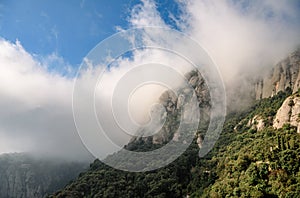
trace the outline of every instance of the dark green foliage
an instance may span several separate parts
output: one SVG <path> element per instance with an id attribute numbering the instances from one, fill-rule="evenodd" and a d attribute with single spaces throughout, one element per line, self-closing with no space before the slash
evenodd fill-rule
<path id="1" fill-rule="evenodd" d="M 256 115 L 258 115 L 262 117 L 266 126 L 272 126 L 273 120 L 278 110 L 286 98 L 291 94 L 291 90 L 287 89 L 285 93 L 281 91 L 276 95 L 274 97 L 262 99 L 256 103 L 253 107 L 248 110 L 247 114 L 244 119 L 242 119 L 241 127 L 239 131 L 243 131 L 247 130 L 247 126 L 246 122 L 251 118 L 252 118 Z"/>
<path id="2" fill-rule="evenodd" d="M 233 197 L 248 196 L 263 197 L 278 196 L 287 197 L 288 191 L 286 189 L 291 186 L 298 188 L 300 161 L 300 139 L 298 133 L 283 130 L 275 130 L 271 128 L 268 128 L 255 134 L 244 133 L 237 135 L 236 139 L 228 146 L 224 152 L 220 152 L 216 157 L 219 163 L 217 167 L 217 171 L 219 178 L 215 183 L 206 190 L 207 197 L 222 197 L 226 195 L 229 195 Z M 293 148 L 287 143 L 291 140 L 293 140 Z"/>

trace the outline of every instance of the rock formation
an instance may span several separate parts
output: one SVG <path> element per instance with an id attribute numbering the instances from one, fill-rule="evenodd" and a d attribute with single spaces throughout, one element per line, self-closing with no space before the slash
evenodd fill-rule
<path id="1" fill-rule="evenodd" d="M 163 144 L 168 142 L 172 139 L 179 142 L 180 136 L 177 132 L 178 127 L 180 122 L 180 110 L 182 106 L 186 103 L 186 98 L 191 97 L 191 89 L 187 88 L 179 88 L 176 94 L 170 90 L 165 91 L 159 98 L 159 103 L 163 106 L 165 110 L 165 114 L 160 116 L 159 120 L 166 120 L 159 132 L 152 136 L 144 137 L 134 137 L 126 148 L 130 150 L 132 144 L 144 142 L 155 144 Z M 188 83 L 194 91 L 198 101 L 199 105 L 199 109 L 195 109 L 195 111 L 201 111 L 201 120 L 202 124 L 209 120 L 210 102 L 210 97 L 208 88 L 203 78 L 199 72 L 195 71 L 191 71 L 185 75 Z M 202 141 L 200 134 L 197 137 L 197 142 L 199 142 L 199 147 Z M 195 115 L 195 112 L 190 112 L 184 116 L 191 116 Z M 160 113 L 156 113 L 155 115 L 160 115 Z M 138 132 L 139 135 L 144 132 Z"/>
<path id="2" fill-rule="evenodd" d="M 285 125 L 283 124 L 289 124 L 293 126 L 297 127 L 297 132 L 300 133 L 300 96 L 298 95 L 292 95 L 285 100 L 280 108 L 277 112 L 276 116 L 273 123 L 273 127 L 276 128 L 281 128 Z"/>
<path id="3" fill-rule="evenodd" d="M 278 63 L 271 71 L 267 77 L 259 80 L 258 81 L 255 85 L 255 87 L 256 99 L 267 98 L 276 94 L 280 91 L 284 91 L 288 88 L 290 88 L 291 89 L 293 93 L 297 92 L 300 87 L 300 71 L 299 73 L 300 65 L 300 49 L 299 49 L 294 52 L 290 54 L 287 58 Z"/>
<path id="4" fill-rule="evenodd" d="M 61 162 L 46 160 L 37 159 L 27 154 L 14 153 L 16 154 L 4 154 L 0 155 L 0 198 L 42 198 L 47 194 L 55 191 L 63 187 L 71 180 L 76 178 L 81 171 L 85 170 L 86 164 L 79 163 Z"/>
<path id="5" fill-rule="evenodd" d="M 255 130 L 260 131 L 263 129 L 264 129 L 265 125 L 264 121 L 262 117 L 258 115 L 255 115 L 253 118 L 248 121 L 247 126 L 250 127 Z"/>

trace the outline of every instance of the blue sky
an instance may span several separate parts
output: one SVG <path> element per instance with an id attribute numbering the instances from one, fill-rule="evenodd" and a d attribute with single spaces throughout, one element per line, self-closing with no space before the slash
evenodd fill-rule
<path id="1" fill-rule="evenodd" d="M 74 0 L 70 1 L 52 0 L 30 0 L 22 1 L 0 0 L 0 36 L 12 42 L 19 40 L 24 48 L 30 53 L 40 56 L 46 56 L 54 53 L 59 56 L 72 65 L 79 65 L 82 59 L 97 43 L 116 32 L 116 26 L 124 28 L 128 28 L 128 17 L 133 6 L 141 2 L 138 0 L 111 0 L 107 1 L 85 0 Z M 172 11 L 175 16 L 179 13 L 178 5 L 170 0 L 157 2 L 159 11 L 164 19 L 175 28 L 175 23 L 167 18 Z"/>
<path id="2" fill-rule="evenodd" d="M 54 0 L 30 0 L 22 1 L 0 0 L 0 37 L 13 42 L 19 40 L 26 51 L 38 57 L 45 57 L 51 54 L 54 54 L 64 59 L 64 61 L 73 66 L 78 66 L 81 62 L 83 57 L 99 42 L 117 32 L 117 26 L 124 29 L 128 28 L 128 20 L 131 11 L 134 6 L 142 2 L 139 0 L 106 0 L 102 1 L 92 0 L 74 0 L 70 1 Z M 172 18 L 177 18 L 182 14 L 177 2 L 173 0 L 156 0 L 157 9 L 163 21 L 173 28 L 178 28 Z M 296 1 L 292 1 L 299 7 L 298 12 L 300 9 L 300 3 Z M 250 3 L 247 1 L 242 1 L 244 6 Z M 265 9 L 264 14 L 269 13 Z"/>
<path id="3" fill-rule="evenodd" d="M 101 41 L 117 32 L 117 26 L 124 29 L 128 29 L 128 21 L 132 9 L 136 4 L 141 4 L 141 0 L 105 0 L 101 1 L 93 0 L 74 0 L 70 1 L 54 0 L 27 0 L 23 1 L 9 0 L 0 0 L 0 37 L 13 43 L 18 39 L 27 52 L 38 57 L 45 57 L 54 54 L 61 58 L 67 63 L 76 67 L 81 63 L 83 57 L 97 44 Z M 233 0 L 234 4 L 239 4 L 238 8 L 242 13 L 253 12 L 258 10 L 257 14 L 262 13 L 271 18 L 279 9 L 278 16 L 282 13 L 282 18 L 286 18 L 285 23 L 293 23 L 293 27 L 299 25 L 300 1 L 294 0 L 287 2 L 295 8 L 297 17 L 292 18 L 284 14 L 289 13 L 292 17 L 296 14 L 291 14 L 282 7 L 287 3 L 283 1 L 276 3 L 268 0 L 264 1 L 265 5 L 272 4 L 272 9 L 268 11 L 268 6 L 264 7 L 257 7 L 258 1 L 251 1 L 245 0 L 237 1 Z M 157 10 L 164 22 L 173 28 L 178 28 L 172 19 L 180 17 L 182 13 L 176 0 L 156 0 Z M 251 8 L 251 4 L 256 5 Z"/>

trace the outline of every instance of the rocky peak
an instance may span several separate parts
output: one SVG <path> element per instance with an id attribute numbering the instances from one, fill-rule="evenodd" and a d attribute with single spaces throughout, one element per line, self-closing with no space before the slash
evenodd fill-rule
<path id="1" fill-rule="evenodd" d="M 258 81 L 255 85 L 256 100 L 257 99 L 259 99 L 271 97 L 278 93 L 280 91 L 284 91 L 289 88 L 290 89 L 291 89 L 293 93 L 297 92 L 300 87 L 300 71 L 299 73 L 300 65 L 300 49 L 299 49 L 289 55 L 288 57 L 276 64 L 274 68 L 272 69 L 267 77 L 259 80 Z"/>
<path id="2" fill-rule="evenodd" d="M 167 90 L 161 95 L 159 99 L 159 103 L 163 106 L 166 112 L 166 115 L 161 115 L 166 117 L 166 120 L 163 126 L 159 132 L 152 136 L 146 137 L 134 137 L 126 147 L 129 150 L 135 146 L 132 146 L 136 143 L 144 143 L 159 144 L 163 144 L 171 140 L 178 141 L 180 140 L 179 134 L 177 132 L 178 126 L 180 122 L 180 109 L 185 102 L 185 98 L 189 97 L 191 89 L 185 88 L 179 88 L 176 94 L 171 90 Z M 192 71 L 184 75 L 189 85 L 193 88 L 198 100 L 199 104 L 199 110 L 208 114 L 210 107 L 210 97 L 208 88 L 205 83 L 204 79 L 200 73 L 196 71 Z M 197 141 L 199 145 L 202 141 L 200 135 L 197 135 Z M 200 119 L 204 120 L 205 115 Z M 141 132 L 136 133 L 141 135 Z M 192 117 L 193 112 L 191 112 Z M 160 118 L 159 120 L 164 120 Z"/>

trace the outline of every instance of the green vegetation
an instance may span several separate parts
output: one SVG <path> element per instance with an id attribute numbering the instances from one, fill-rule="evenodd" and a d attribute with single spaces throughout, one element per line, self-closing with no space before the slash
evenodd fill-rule
<path id="1" fill-rule="evenodd" d="M 195 140 L 182 156 L 166 167 L 154 171 L 143 173 L 133 173 L 120 171 L 109 167 L 98 160 L 91 164 L 88 171 L 79 175 L 79 178 L 51 197 L 184 197 L 188 195 L 193 197 L 297 197 L 300 193 L 300 134 L 297 134 L 295 127 L 286 124 L 282 129 L 276 130 L 272 128 L 272 121 L 278 109 L 284 100 L 290 93 L 281 92 L 274 97 L 262 100 L 253 106 L 249 111 L 239 114 L 235 113 L 227 116 L 227 120 L 224 126 L 223 132 L 220 137 L 213 150 L 204 158 L 199 159 L 198 154 L 199 149 Z M 253 130 L 246 123 L 256 115 L 260 115 L 267 123 L 264 129 L 260 131 Z M 131 149 L 134 148 L 140 150 L 141 146 L 139 141 L 138 145 L 131 145 Z M 147 143 L 147 148 L 151 145 Z"/>
<path id="2" fill-rule="evenodd" d="M 206 197 L 223 197 L 227 196 L 232 197 L 295 197 L 300 194 L 300 174 L 299 170 L 300 164 L 300 139 L 294 127 L 287 126 L 279 130 L 275 130 L 270 127 L 254 134 L 245 132 L 237 135 L 231 143 L 223 151 L 219 153 L 211 159 L 217 162 L 216 171 L 219 177 L 214 184 L 205 190 Z"/>

